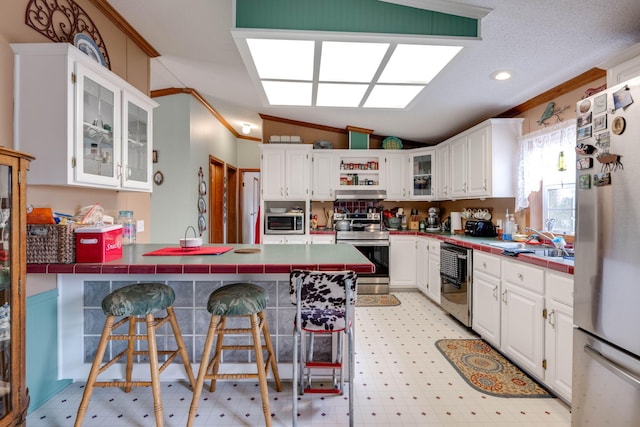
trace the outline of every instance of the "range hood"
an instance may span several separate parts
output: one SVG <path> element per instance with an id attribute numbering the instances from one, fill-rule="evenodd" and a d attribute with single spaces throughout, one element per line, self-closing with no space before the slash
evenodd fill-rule
<path id="1" fill-rule="evenodd" d="M 350 189 L 346 190 L 335 190 L 335 197 L 336 201 L 345 200 L 371 200 L 380 201 L 386 199 L 387 195 L 386 190 L 355 189 Z"/>

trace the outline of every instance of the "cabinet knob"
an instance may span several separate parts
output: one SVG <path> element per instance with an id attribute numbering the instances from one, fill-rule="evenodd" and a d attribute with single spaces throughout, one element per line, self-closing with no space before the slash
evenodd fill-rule
<path id="1" fill-rule="evenodd" d="M 482 265 L 483 268 L 486 269 L 487 269 L 487 267 L 486 262 L 483 262 Z"/>
<path id="2" fill-rule="evenodd" d="M 498 299 L 497 290 L 498 290 L 498 286 L 494 286 L 493 291 L 493 297 L 496 301 Z"/>
<path id="3" fill-rule="evenodd" d="M 555 322 L 553 318 L 554 314 L 555 314 L 555 310 L 553 308 L 549 313 L 547 318 L 548 320 L 549 325 L 553 328 L 555 327 Z"/>
<path id="4" fill-rule="evenodd" d="M 517 276 L 522 282 L 523 279 L 523 275 L 522 273 L 518 273 Z"/>
<path id="5" fill-rule="evenodd" d="M 502 293 L 502 300 L 505 305 L 507 302 L 506 296 L 507 292 L 507 290 L 504 290 Z"/>

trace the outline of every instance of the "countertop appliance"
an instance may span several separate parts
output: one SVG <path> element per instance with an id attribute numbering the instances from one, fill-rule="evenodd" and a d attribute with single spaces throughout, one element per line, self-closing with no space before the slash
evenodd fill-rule
<path id="1" fill-rule="evenodd" d="M 465 224 L 465 234 L 476 237 L 494 237 L 497 235 L 495 225 L 489 220 L 467 220 Z"/>
<path id="2" fill-rule="evenodd" d="M 448 243 L 442 243 L 440 251 L 441 304 L 442 308 L 466 326 L 471 328 L 472 318 L 472 260 L 473 250 Z"/>
<path id="3" fill-rule="evenodd" d="M 635 78 L 577 102 L 576 220 L 574 314 L 572 398 L 572 426 L 637 426 L 640 419 L 640 300 L 640 263 L 640 225 L 637 214 L 640 210 L 638 187 L 640 180 L 640 78 Z"/>
<path id="4" fill-rule="evenodd" d="M 354 246 L 375 265 L 375 273 L 358 273 L 358 294 L 389 294 L 389 232 L 382 228 L 382 215 L 378 212 L 368 212 L 366 213 L 338 213 L 334 214 L 335 221 L 350 221 L 349 230 L 336 230 L 336 244 L 350 244 Z"/>
<path id="5" fill-rule="evenodd" d="M 265 215 L 265 234 L 305 234 L 305 224 L 304 220 L 305 214 L 302 212 L 267 212 Z"/>

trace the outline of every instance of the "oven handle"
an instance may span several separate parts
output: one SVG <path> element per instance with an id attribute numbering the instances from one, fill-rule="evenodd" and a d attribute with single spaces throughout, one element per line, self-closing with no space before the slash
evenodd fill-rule
<path id="1" fill-rule="evenodd" d="M 387 240 L 350 240 L 346 241 L 346 240 L 341 241 L 339 240 L 335 243 L 340 244 L 349 244 L 355 246 L 390 246 L 389 241 Z"/>

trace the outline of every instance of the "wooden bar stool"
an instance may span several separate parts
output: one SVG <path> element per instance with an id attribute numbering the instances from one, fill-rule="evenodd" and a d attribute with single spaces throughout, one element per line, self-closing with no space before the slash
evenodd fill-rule
<path id="1" fill-rule="evenodd" d="M 262 405 L 265 421 L 267 427 L 272 425 L 267 383 L 267 375 L 270 366 L 276 385 L 276 390 L 281 392 L 282 388 L 270 334 L 264 311 L 268 303 L 268 294 L 262 287 L 248 283 L 236 283 L 221 287 L 210 294 L 207 305 L 207 309 L 212 315 L 203 351 L 192 399 L 187 426 L 193 426 L 201 393 L 205 380 L 211 380 L 210 391 L 215 391 L 216 379 L 243 379 L 258 378 L 262 401 Z M 257 373 L 219 373 L 220 363 L 223 350 L 254 350 L 255 354 Z M 252 338 L 252 345 L 223 345 L 224 334 L 250 334 Z M 250 328 L 225 328 L 227 317 L 247 317 L 250 321 Z M 211 349 L 216 335 L 217 337 L 215 353 L 210 360 Z M 265 362 L 263 355 L 265 349 L 268 354 Z M 264 338 L 264 346 L 261 341 L 261 331 Z"/>
<path id="2" fill-rule="evenodd" d="M 126 393 L 136 386 L 151 386 L 154 400 L 154 409 L 157 427 L 163 427 L 163 414 L 159 376 L 179 354 L 185 367 L 192 389 L 195 382 L 189 359 L 180 330 L 177 323 L 172 305 L 175 299 L 175 292 L 170 286 L 159 283 L 137 283 L 115 290 L 103 299 L 102 308 L 107 317 L 78 411 L 75 426 L 81 427 L 94 387 L 124 387 Z M 171 326 L 178 347 L 174 350 L 157 350 L 156 331 L 168 321 Z M 138 355 L 147 355 L 149 358 L 151 381 L 132 381 L 133 357 Z M 118 381 L 97 381 L 98 376 L 123 357 L 126 357 L 126 379 Z M 128 344 L 126 349 L 103 364 L 103 358 L 110 340 L 126 340 Z M 142 321 L 142 315 L 146 324 L 146 334 L 136 334 L 136 324 Z M 135 350 L 135 341 L 147 341 L 148 351 Z M 114 331 L 128 322 L 128 334 L 115 334 Z M 159 367 L 159 355 L 168 355 L 166 361 Z M 166 310 L 166 317 L 154 317 L 155 312 Z M 115 318 L 121 316 L 125 317 L 116 322 Z"/>

